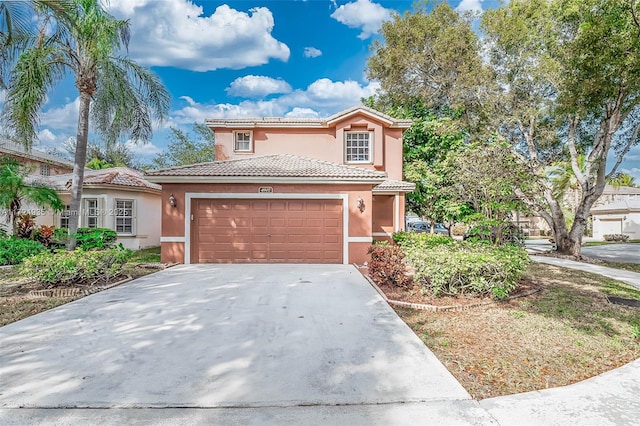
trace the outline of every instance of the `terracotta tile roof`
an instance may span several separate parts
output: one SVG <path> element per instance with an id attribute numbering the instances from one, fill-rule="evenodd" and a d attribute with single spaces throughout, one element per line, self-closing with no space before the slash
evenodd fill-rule
<path id="1" fill-rule="evenodd" d="M 204 122 L 210 127 L 216 128 L 223 127 L 243 128 L 260 127 L 306 127 L 325 128 L 345 117 L 359 113 L 363 113 L 380 121 L 384 122 L 391 127 L 403 128 L 407 128 L 411 126 L 412 121 L 407 119 L 397 119 L 371 108 L 361 105 L 357 105 L 326 118 L 306 118 L 284 117 L 270 117 L 220 118 L 208 119 Z"/>
<path id="2" fill-rule="evenodd" d="M 382 182 L 386 177 L 386 173 L 360 167 L 350 166 L 292 155 L 278 154 L 196 164 L 192 165 L 147 171 L 146 175 L 150 177 L 159 176 L 229 177 L 266 177 L 324 179 L 335 180 L 373 180 Z M 156 177 L 155 181 L 159 181 Z"/>
<path id="3" fill-rule="evenodd" d="M 401 181 L 393 180 L 385 180 L 385 181 L 373 188 L 373 192 L 397 191 L 400 192 L 410 192 L 415 190 L 415 184 L 410 182 Z"/>
<path id="4" fill-rule="evenodd" d="M 84 181 L 83 186 L 104 185 L 110 185 L 157 190 L 161 190 L 161 186 L 146 180 L 143 173 L 135 170 L 124 167 L 116 167 L 100 170 L 95 170 L 85 169 Z M 70 189 L 71 185 L 72 174 L 63 174 L 61 175 L 51 176 L 46 179 L 57 188 L 62 190 L 66 190 Z"/>

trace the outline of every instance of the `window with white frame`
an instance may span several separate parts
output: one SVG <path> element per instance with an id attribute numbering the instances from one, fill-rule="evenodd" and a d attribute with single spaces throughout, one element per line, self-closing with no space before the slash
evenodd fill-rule
<path id="1" fill-rule="evenodd" d="M 85 199 L 85 206 L 86 220 L 85 227 L 92 228 L 98 228 L 98 215 L 99 217 L 98 200 L 96 199 Z"/>
<path id="2" fill-rule="evenodd" d="M 234 151 L 241 152 L 249 152 L 253 151 L 252 140 L 252 131 L 234 131 Z"/>
<path id="3" fill-rule="evenodd" d="M 347 163 L 372 163 L 373 132 L 364 131 L 362 132 L 345 132 L 345 159 Z"/>
<path id="4" fill-rule="evenodd" d="M 46 164 L 41 164 L 40 167 L 40 174 L 43 176 L 50 176 L 50 166 Z"/>
<path id="5" fill-rule="evenodd" d="M 71 215 L 70 212 L 70 205 L 65 205 L 64 209 L 60 214 L 60 228 L 69 228 L 69 220 Z"/>
<path id="6" fill-rule="evenodd" d="M 119 234 L 134 234 L 134 200 L 116 200 L 115 219 L 116 232 Z"/>

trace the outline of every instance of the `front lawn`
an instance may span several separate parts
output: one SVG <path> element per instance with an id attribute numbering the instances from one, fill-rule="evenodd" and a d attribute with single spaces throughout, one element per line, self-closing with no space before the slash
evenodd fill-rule
<path id="1" fill-rule="evenodd" d="M 0 268 L 0 326 L 5 325 L 83 297 L 83 294 L 66 297 L 34 297 L 29 293 L 33 290 L 42 290 L 43 286 L 29 279 L 20 276 L 18 268 Z M 137 278 L 158 271 L 160 266 L 156 267 L 151 267 L 160 262 L 160 247 L 135 251 L 130 259 L 123 266 L 120 276 L 113 278 L 114 283 L 127 277 Z M 63 286 L 67 288 L 73 288 L 73 284 Z M 140 267 L 139 264 L 146 264 L 150 267 Z"/>
<path id="2" fill-rule="evenodd" d="M 622 283 L 596 275 L 533 262 L 526 271 L 522 281 L 539 286 L 543 289 L 531 296 L 457 312 L 432 312 L 400 308 L 395 309 L 402 318 L 448 368 L 474 398 L 478 399 L 567 385 L 616 368 L 640 357 L 640 309 L 610 304 L 606 298 L 608 294 L 640 301 L 640 291 Z"/>

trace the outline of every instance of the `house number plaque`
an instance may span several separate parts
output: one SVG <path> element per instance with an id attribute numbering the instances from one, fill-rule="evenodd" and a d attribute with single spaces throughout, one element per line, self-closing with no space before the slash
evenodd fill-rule
<path id="1" fill-rule="evenodd" d="M 259 187 L 258 192 L 261 193 L 272 193 L 273 191 L 273 187 Z"/>

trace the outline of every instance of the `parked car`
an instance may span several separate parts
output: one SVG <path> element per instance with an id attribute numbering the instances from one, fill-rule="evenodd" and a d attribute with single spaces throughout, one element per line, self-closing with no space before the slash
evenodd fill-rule
<path id="1" fill-rule="evenodd" d="M 421 222 L 412 222 L 408 224 L 407 230 L 410 231 L 430 233 L 431 231 L 431 223 L 429 222 L 419 221 Z M 448 229 L 444 227 L 445 226 L 439 223 L 436 223 L 434 227 L 434 233 L 439 234 L 445 235 L 449 235 Z"/>

